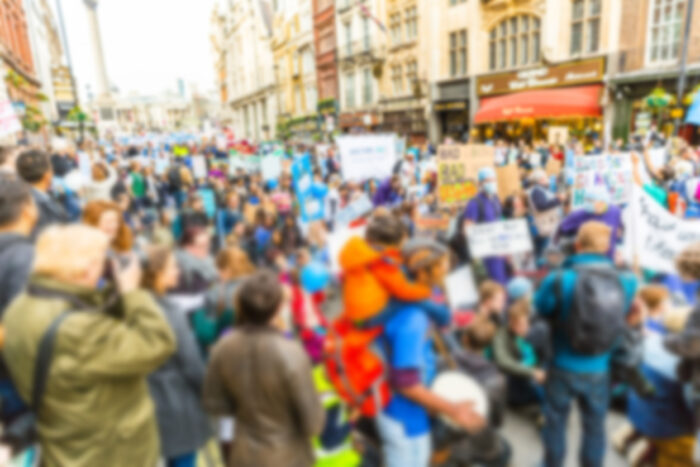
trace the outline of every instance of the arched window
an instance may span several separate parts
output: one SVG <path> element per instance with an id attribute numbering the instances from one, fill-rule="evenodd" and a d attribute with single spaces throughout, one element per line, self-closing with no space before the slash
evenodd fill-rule
<path id="1" fill-rule="evenodd" d="M 490 31 L 489 52 L 489 70 L 495 70 L 520 67 L 539 62 L 540 58 L 540 19 L 534 15 L 522 14 L 505 19 Z"/>

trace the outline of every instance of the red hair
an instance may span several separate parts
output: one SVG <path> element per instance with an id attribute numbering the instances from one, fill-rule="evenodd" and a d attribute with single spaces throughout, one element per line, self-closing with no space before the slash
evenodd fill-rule
<path id="1" fill-rule="evenodd" d="M 119 222 L 119 227 L 117 235 L 112 243 L 111 248 L 117 252 L 123 253 L 132 250 L 133 240 L 131 230 L 125 222 L 120 208 L 116 203 L 100 200 L 96 200 L 88 203 L 85 207 L 83 213 L 83 223 L 90 226 L 97 227 L 103 213 L 110 211 L 114 211 L 118 214 Z"/>

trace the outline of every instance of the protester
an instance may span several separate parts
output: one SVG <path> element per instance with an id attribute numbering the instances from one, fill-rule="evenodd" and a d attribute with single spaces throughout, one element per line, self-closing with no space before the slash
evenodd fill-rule
<path id="1" fill-rule="evenodd" d="M 289 340 L 272 324 L 284 303 L 284 294 L 276 276 L 268 271 L 260 271 L 241 284 L 237 297 L 241 324 L 231 333 L 224 337 L 212 350 L 204 388 L 204 405 L 209 412 L 216 415 L 233 415 L 236 420 L 236 431 L 228 462 L 228 466 L 249 466 L 274 467 L 282 465 L 293 467 L 307 467 L 314 464 L 310 437 L 320 434 L 323 427 L 323 410 L 311 376 L 311 366 L 307 356 L 298 344 Z"/>
<path id="2" fill-rule="evenodd" d="M 16 160 L 16 166 L 17 174 L 25 181 L 32 186 L 32 192 L 34 199 L 39 211 L 39 218 L 32 234 L 32 238 L 36 239 L 40 232 L 50 225 L 65 223 L 68 221 L 68 216 L 64 209 L 51 197 L 50 189 L 52 184 L 53 172 L 49 159 L 46 153 L 38 150 L 29 150 L 21 153 Z"/>
<path id="3" fill-rule="evenodd" d="M 200 402 L 206 367 L 185 315 L 167 299 L 167 292 L 177 285 L 179 273 L 174 255 L 169 249 L 162 247 L 153 247 L 147 252 L 146 261 L 142 282 L 144 288 L 150 291 L 161 308 L 175 336 L 176 344 L 175 354 L 153 373 L 148 378 L 150 392 L 155 405 L 161 444 L 161 452 L 166 461 L 168 467 L 196 467 L 196 451 L 206 443 L 210 436 L 209 422 Z"/>
<path id="4" fill-rule="evenodd" d="M 109 243 L 107 236 L 90 226 L 51 226 L 38 239 L 35 260 L 27 291 L 20 295 L 8 308 L 2 321 L 6 333 L 3 352 L 13 380 L 24 400 L 32 405 L 36 413 L 43 466 L 155 465 L 159 456 L 159 441 L 154 410 L 146 383 L 146 376 L 168 359 L 175 349 L 175 338 L 157 305 L 147 293 L 138 289 L 141 273 L 138 261 L 133 260 L 124 269 L 114 265 L 116 283 L 121 295 L 123 316 L 110 315 L 103 305 L 104 292 L 97 287 L 107 258 Z M 36 394 L 35 367 L 40 344 L 56 340 L 43 371 L 46 376 L 43 394 Z"/>
<path id="5" fill-rule="evenodd" d="M 590 221 L 583 224 L 578 231 L 575 244 L 576 254 L 564 262 L 562 271 L 549 273 L 535 295 L 535 305 L 539 314 L 553 322 L 553 360 L 547 374 L 544 398 L 545 425 L 543 431 L 543 441 L 545 448 L 545 466 L 556 467 L 563 465 L 566 452 L 565 437 L 570 404 L 574 400 L 578 401 L 582 410 L 583 426 L 580 463 L 590 466 L 602 466 L 605 452 L 605 420 L 610 400 L 610 360 L 614 346 L 624 332 L 625 320 L 636 291 L 637 283 L 635 276 L 618 273 L 605 254 L 610 251 L 611 228 L 601 222 Z"/>
<path id="6" fill-rule="evenodd" d="M 107 201 L 93 201 L 86 205 L 83 212 L 83 223 L 89 226 L 97 228 L 105 234 L 110 242 L 110 251 L 115 254 L 125 254 L 131 251 L 133 244 L 133 236 L 122 215 L 121 208 L 114 203 Z"/>

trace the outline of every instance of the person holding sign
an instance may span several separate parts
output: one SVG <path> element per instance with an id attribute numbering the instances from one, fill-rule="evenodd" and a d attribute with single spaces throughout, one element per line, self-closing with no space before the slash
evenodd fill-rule
<path id="1" fill-rule="evenodd" d="M 493 167 L 484 167 L 478 171 L 478 179 L 480 190 L 476 197 L 470 200 L 464 212 L 464 216 L 465 232 L 467 226 L 472 223 L 481 223 L 494 222 L 500 220 L 502 216 L 502 208 L 498 196 L 498 186 L 496 182 L 496 175 Z M 506 259 L 502 257 L 489 257 L 483 259 L 483 263 L 489 277 L 503 285 L 508 282 L 508 276 Z"/>
<path id="2" fill-rule="evenodd" d="M 555 230 L 561 218 L 561 212 L 560 207 L 563 201 L 564 195 L 556 195 L 549 190 L 549 178 L 544 170 L 538 169 L 530 174 L 530 179 L 532 186 L 528 193 L 528 200 L 533 217 L 537 233 L 535 237 L 535 249 L 536 255 L 538 258 L 546 246 L 548 238 Z"/>

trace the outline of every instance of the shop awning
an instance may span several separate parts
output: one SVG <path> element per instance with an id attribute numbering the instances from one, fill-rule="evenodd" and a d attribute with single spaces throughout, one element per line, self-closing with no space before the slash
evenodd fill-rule
<path id="1" fill-rule="evenodd" d="M 602 115 L 602 109 L 600 103 L 602 85 L 591 85 L 578 87 L 554 89 L 534 90 L 521 92 L 497 97 L 485 98 L 481 100 L 480 108 L 476 114 L 474 120 L 477 124 L 489 122 L 516 120 L 523 118 L 552 118 L 575 117 L 598 117 Z"/>

